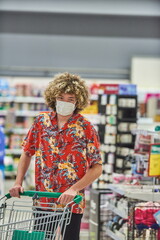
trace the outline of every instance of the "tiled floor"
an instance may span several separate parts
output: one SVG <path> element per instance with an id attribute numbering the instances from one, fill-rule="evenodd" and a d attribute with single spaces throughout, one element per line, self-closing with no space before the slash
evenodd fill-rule
<path id="1" fill-rule="evenodd" d="M 8 193 L 9 189 L 13 186 L 14 182 L 14 180 L 5 180 L 4 192 L 5 194 Z M 80 236 L 80 240 L 89 240 L 89 236 L 87 235 L 89 235 L 89 231 L 87 230 L 81 230 Z"/>

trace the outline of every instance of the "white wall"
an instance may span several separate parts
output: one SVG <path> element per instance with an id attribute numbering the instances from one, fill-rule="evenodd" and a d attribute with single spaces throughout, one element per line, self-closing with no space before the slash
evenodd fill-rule
<path id="1" fill-rule="evenodd" d="M 133 57 L 131 67 L 131 81 L 133 84 L 137 84 L 139 89 L 144 89 L 151 91 L 155 90 L 155 92 L 160 92 L 160 58 L 148 57 Z"/>

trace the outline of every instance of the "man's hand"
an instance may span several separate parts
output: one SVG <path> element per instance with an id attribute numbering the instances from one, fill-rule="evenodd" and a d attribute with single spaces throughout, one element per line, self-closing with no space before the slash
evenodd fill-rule
<path id="1" fill-rule="evenodd" d="M 23 193 L 24 192 L 24 188 L 19 184 L 15 184 L 9 191 L 9 192 L 12 197 L 16 197 L 20 198 L 20 193 Z"/>
<path id="2" fill-rule="evenodd" d="M 77 194 L 77 192 L 76 191 L 72 189 L 68 189 L 68 190 L 61 194 L 62 195 L 58 198 L 58 202 L 60 202 L 60 204 L 64 204 L 65 205 L 73 200 L 74 198 Z"/>

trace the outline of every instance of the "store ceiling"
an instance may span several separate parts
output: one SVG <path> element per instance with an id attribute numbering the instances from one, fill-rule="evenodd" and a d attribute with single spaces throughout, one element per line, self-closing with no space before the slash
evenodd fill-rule
<path id="1" fill-rule="evenodd" d="M 152 56 L 160 56 L 160 1 L 150 0 L 140 0 L 133 1 L 129 0 L 91 1 L 87 0 L 77 1 L 36 1 L 34 0 L 30 1 L 0 0 L 0 74 L 13 74 L 13 68 L 15 74 L 27 74 L 31 75 L 36 72 L 40 76 L 43 71 L 43 76 L 52 74 L 52 72 L 61 71 L 65 69 L 88 75 L 91 77 L 129 78 L 131 60 L 134 55 Z M 34 69 L 40 69 L 38 70 L 31 71 Z"/>
<path id="2" fill-rule="evenodd" d="M 39 0 L 30 0 L 26 1 L 12 0 L 0 0 L 0 7 L 1 11 L 5 11 L 28 12 L 36 12 L 57 13 L 80 14 L 92 14 L 113 15 L 144 16 L 160 16 L 160 6 L 158 0 L 133 0 L 135 1 L 127 0 L 119 0 L 121 1 L 113 0 L 99 0 L 101 1 L 93 0 L 60 0 L 62 1 L 56 0 L 47 0 L 43 1 Z"/>

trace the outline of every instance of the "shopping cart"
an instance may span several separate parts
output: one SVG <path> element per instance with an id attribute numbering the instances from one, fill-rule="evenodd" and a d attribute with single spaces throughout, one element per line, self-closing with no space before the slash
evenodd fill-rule
<path id="1" fill-rule="evenodd" d="M 66 228 L 66 227 L 70 222 L 72 213 L 72 209 L 75 204 L 79 203 L 83 198 L 79 195 L 76 196 L 73 201 L 64 206 L 64 208 L 59 208 L 56 203 L 47 203 L 42 202 L 38 205 L 34 203 L 44 198 L 58 198 L 62 193 L 45 192 L 31 191 L 25 191 L 19 195 L 28 197 L 18 199 L 12 198 L 9 193 L 4 196 L 0 199 L 0 240 L 63 240 Z"/>

